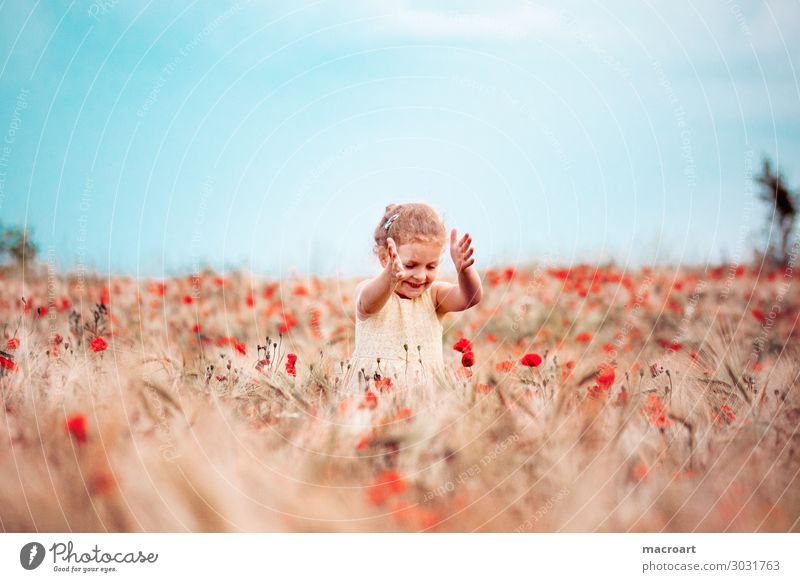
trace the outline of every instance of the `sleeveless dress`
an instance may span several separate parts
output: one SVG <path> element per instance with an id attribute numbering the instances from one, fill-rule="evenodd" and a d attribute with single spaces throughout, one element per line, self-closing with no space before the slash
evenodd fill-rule
<path id="1" fill-rule="evenodd" d="M 356 312 L 355 335 L 355 349 L 343 378 L 340 393 L 344 395 L 363 394 L 367 390 L 378 390 L 388 377 L 390 381 L 388 389 L 394 392 L 401 390 L 420 390 L 430 395 L 437 391 L 437 383 L 450 381 L 449 374 L 445 369 L 442 353 L 442 339 L 443 327 L 434 305 L 430 286 L 420 296 L 412 299 L 403 298 L 393 292 L 379 312 L 362 321 Z M 376 384 L 376 372 L 380 378 Z"/>

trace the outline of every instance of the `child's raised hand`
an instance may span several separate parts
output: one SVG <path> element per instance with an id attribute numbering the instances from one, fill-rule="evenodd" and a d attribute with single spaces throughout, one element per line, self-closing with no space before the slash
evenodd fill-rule
<path id="1" fill-rule="evenodd" d="M 456 242 L 457 238 L 457 233 L 455 228 L 451 230 L 450 239 L 450 251 L 452 259 L 456 269 L 457 273 L 461 273 L 473 264 L 475 260 L 471 257 L 474 250 L 471 245 L 472 240 L 468 233 L 464 234 L 460 241 Z"/>
<path id="2" fill-rule="evenodd" d="M 407 274 L 403 266 L 398 254 L 395 242 L 391 237 L 387 237 L 387 248 L 389 255 L 389 260 L 387 263 L 386 269 L 391 275 L 393 285 L 397 284 L 406 278 Z"/>

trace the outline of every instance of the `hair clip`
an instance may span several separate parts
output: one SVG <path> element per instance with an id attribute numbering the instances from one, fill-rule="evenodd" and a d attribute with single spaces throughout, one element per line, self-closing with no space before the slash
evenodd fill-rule
<path id="1" fill-rule="evenodd" d="M 396 213 L 389 218 L 388 218 L 384 225 L 384 230 L 388 230 L 392 224 L 400 215 L 399 213 Z"/>

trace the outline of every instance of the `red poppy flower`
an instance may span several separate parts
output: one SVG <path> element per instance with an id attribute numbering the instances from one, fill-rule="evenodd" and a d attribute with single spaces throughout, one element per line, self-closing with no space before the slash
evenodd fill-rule
<path id="1" fill-rule="evenodd" d="M 391 379 L 388 377 L 385 378 L 379 378 L 374 380 L 375 387 L 382 391 L 386 390 L 387 392 L 391 386 Z"/>
<path id="2" fill-rule="evenodd" d="M 87 441 L 86 428 L 86 418 L 84 414 L 77 413 L 70 416 L 66 421 L 65 428 L 68 433 L 75 437 L 79 444 Z"/>
<path id="3" fill-rule="evenodd" d="M 381 505 L 392 496 L 402 494 L 407 488 L 407 484 L 403 476 L 396 469 L 388 469 L 381 472 L 367 491 L 367 497 L 370 502 L 376 505 Z"/>
<path id="4" fill-rule="evenodd" d="M 463 353 L 471 352 L 473 348 L 471 342 L 466 338 L 460 338 L 453 346 L 453 350 Z"/>
<path id="5" fill-rule="evenodd" d="M 270 364 L 270 360 L 268 358 L 264 358 L 264 359 L 259 360 L 256 365 L 256 370 L 265 375 L 267 375 L 265 371 L 264 373 L 264 368 Z"/>
<path id="6" fill-rule="evenodd" d="M 316 339 L 322 339 L 322 333 L 320 329 L 320 325 L 321 321 L 322 313 L 319 309 L 312 309 L 311 311 L 310 324 L 312 333 Z"/>
<path id="7" fill-rule="evenodd" d="M 285 365 L 285 369 L 291 376 L 296 377 L 296 366 L 295 366 L 297 359 L 297 355 L 293 353 L 289 353 L 287 356 L 287 361 Z"/>
<path id="8" fill-rule="evenodd" d="M 289 312 L 285 312 L 281 314 L 282 322 L 279 327 L 279 333 L 287 333 L 294 327 L 298 325 L 297 319 Z"/>
<path id="9" fill-rule="evenodd" d="M 365 436 L 363 436 L 359 441 L 357 445 L 357 450 L 366 450 L 369 445 L 372 439 L 373 438 L 369 435 Z"/>
<path id="10" fill-rule="evenodd" d="M 10 359 L 0 356 L 0 368 L 11 371 L 13 371 L 16 369 L 16 365 L 14 361 Z"/>
<path id="11" fill-rule="evenodd" d="M 613 384 L 615 380 L 615 371 L 613 367 L 609 364 L 602 364 L 596 378 L 596 382 L 601 388 L 606 390 L 610 389 Z"/>
<path id="12" fill-rule="evenodd" d="M 101 471 L 92 477 L 89 482 L 89 491 L 91 495 L 103 495 L 110 492 L 113 488 L 115 484 L 115 480 L 113 474 L 109 471 Z"/>
<path id="13" fill-rule="evenodd" d="M 183 298 L 183 302 L 186 304 L 190 304 L 193 303 L 193 297 L 190 295 L 185 295 Z"/>
<path id="14" fill-rule="evenodd" d="M 495 367 L 496 371 L 501 372 L 511 372 L 515 366 L 515 362 L 512 360 L 504 360 L 496 363 Z"/>
<path id="15" fill-rule="evenodd" d="M 649 472 L 648 467 L 642 463 L 638 463 L 632 470 L 631 475 L 633 479 L 637 481 L 641 481 L 645 479 Z"/>
<path id="16" fill-rule="evenodd" d="M 596 384 L 591 386 L 587 390 L 587 394 L 589 398 L 594 399 L 602 399 L 607 395 L 607 391 L 603 388 Z"/>
<path id="17" fill-rule="evenodd" d="M 583 343 L 587 343 L 591 341 L 592 339 L 592 334 L 591 334 L 587 332 L 583 332 L 578 334 L 575 338 L 577 342 Z"/>
<path id="18" fill-rule="evenodd" d="M 535 353 L 529 353 L 524 355 L 520 362 L 523 365 L 529 367 L 538 367 L 542 362 L 541 356 Z"/>
<path id="19" fill-rule="evenodd" d="M 97 337 L 90 343 L 90 349 L 95 352 L 103 351 L 107 348 L 107 344 L 102 337 Z"/>
<path id="20" fill-rule="evenodd" d="M 235 350 L 240 354 L 244 356 L 246 355 L 246 344 L 241 342 L 239 342 L 234 345 Z"/>
<path id="21" fill-rule="evenodd" d="M 462 365 L 465 367 L 472 367 L 475 362 L 475 357 L 473 351 L 468 351 L 463 354 L 462 359 Z"/>
<path id="22" fill-rule="evenodd" d="M 7 348 L 10 350 L 14 350 L 19 347 L 20 343 L 19 339 L 15 337 L 8 340 L 7 344 Z"/>
<path id="23" fill-rule="evenodd" d="M 713 419 L 715 423 L 720 424 L 729 423 L 735 421 L 736 419 L 735 413 L 732 410 L 728 404 L 723 404 L 718 413 L 714 415 Z"/>
<path id="24" fill-rule="evenodd" d="M 193 333 L 197 333 L 196 334 L 201 332 L 201 325 L 198 323 L 197 323 L 193 325 L 192 329 Z"/>
<path id="25" fill-rule="evenodd" d="M 365 400 L 363 405 L 371 409 L 376 408 L 378 404 L 378 400 L 376 395 L 374 392 L 368 391 L 365 395 Z"/>
<path id="26" fill-rule="evenodd" d="M 664 428 L 673 424 L 673 420 L 669 418 L 665 407 L 659 396 L 649 393 L 647 403 L 642 407 L 641 412 L 648 417 L 651 423 L 658 428 Z"/>
<path id="27" fill-rule="evenodd" d="M 148 291 L 149 291 L 159 296 L 165 296 L 166 292 L 166 284 L 162 282 L 149 282 L 148 285 Z"/>

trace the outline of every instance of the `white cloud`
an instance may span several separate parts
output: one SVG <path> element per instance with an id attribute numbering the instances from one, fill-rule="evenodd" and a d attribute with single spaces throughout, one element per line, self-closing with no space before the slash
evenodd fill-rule
<path id="1" fill-rule="evenodd" d="M 779 2 L 768 5 L 750 0 L 741 0 L 719 3 L 698 3 L 694 0 L 647 0 L 639 4 L 624 0 L 605 0 L 601 3 L 587 3 L 581 0 L 461 0 L 457 3 L 439 0 L 360 0 L 361 10 L 386 17 L 369 25 L 373 34 L 395 33 L 430 38 L 454 38 L 494 40 L 515 40 L 534 37 L 547 37 L 548 42 L 566 42 L 570 46 L 582 39 L 629 58 L 642 54 L 640 42 L 661 62 L 729 58 L 736 59 L 755 55 L 797 57 L 797 33 L 800 28 L 800 4 L 793 2 Z"/>
<path id="2" fill-rule="evenodd" d="M 489 10 L 484 7 L 471 10 L 434 10 L 410 7 L 406 2 L 387 2 L 396 7 L 391 27 L 399 32 L 440 38 L 463 37 L 469 38 L 510 39 L 520 38 L 535 32 L 551 32 L 560 28 L 560 16 L 557 10 L 528 3 L 515 2 L 514 5 L 503 8 L 494 3 Z"/>

